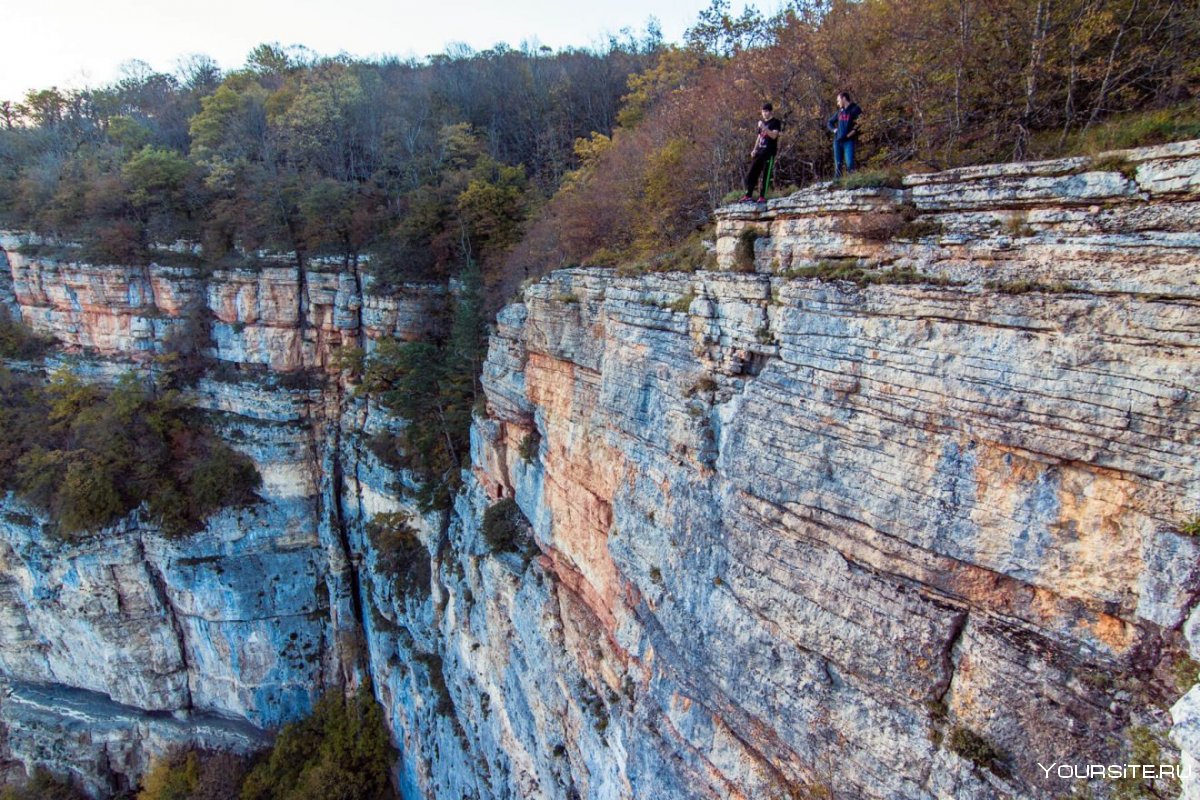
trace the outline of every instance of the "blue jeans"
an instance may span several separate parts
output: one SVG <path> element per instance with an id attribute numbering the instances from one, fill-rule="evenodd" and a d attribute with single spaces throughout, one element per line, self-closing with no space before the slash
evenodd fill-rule
<path id="1" fill-rule="evenodd" d="M 833 144 L 835 171 L 833 176 L 837 178 L 854 170 L 854 159 L 855 139 L 835 140 Z"/>

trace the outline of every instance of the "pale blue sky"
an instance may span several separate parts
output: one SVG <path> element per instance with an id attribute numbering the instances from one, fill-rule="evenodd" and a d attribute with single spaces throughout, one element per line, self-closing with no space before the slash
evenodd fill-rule
<path id="1" fill-rule="evenodd" d="M 525 40 L 555 48 L 596 45 L 627 26 L 640 34 L 651 16 L 658 19 L 666 41 L 678 41 L 711 0 L 513 0 L 507 3 L 394 0 L 27 0 L 0 0 L 5 36 L 0 48 L 0 100 L 20 100 L 29 88 L 100 86 L 119 78 L 121 64 L 135 58 L 146 62 L 159 71 L 173 72 L 179 57 L 199 53 L 213 57 L 225 71 L 241 66 L 250 50 L 263 41 L 305 45 L 323 56 L 346 52 L 355 56 L 394 55 L 417 58 L 444 51 L 449 43 L 463 42 L 479 51 L 502 41 L 516 48 Z M 743 6 L 741 0 L 730 3 L 737 13 Z"/>

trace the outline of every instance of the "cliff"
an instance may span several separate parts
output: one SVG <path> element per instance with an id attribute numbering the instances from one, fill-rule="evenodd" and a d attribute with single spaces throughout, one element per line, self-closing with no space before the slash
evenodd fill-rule
<path id="1" fill-rule="evenodd" d="M 47 361 L 46 370 L 65 368 L 105 383 L 128 370 L 151 376 L 176 330 L 190 334 L 189 317 L 207 317 L 206 351 L 215 367 L 190 390 L 189 399 L 228 443 L 253 459 L 264 481 L 259 504 L 215 515 L 200 534 L 172 541 L 135 514 L 91 540 L 73 544 L 47 533 L 46 520 L 9 496 L 0 511 L 0 674 L 7 687 L 0 708 L 8 760 L 72 773 L 96 797 L 134 785 L 152 757 L 180 743 L 255 750 L 269 740 L 266 731 L 307 714 L 323 690 L 358 682 L 364 670 L 358 579 L 338 504 L 341 412 L 366 415 L 366 406 L 321 377 L 334 351 L 344 345 L 371 346 L 381 335 L 421 339 L 440 324 L 446 287 L 413 284 L 394 299 L 363 292 L 359 276 L 325 268 L 203 272 L 175 267 L 122 268 L 48 259 L 21 252 L 27 237 L 0 237 L 4 266 L 0 297 L 36 331 L 53 337 L 62 348 Z"/>
<path id="2" fill-rule="evenodd" d="M 1197 515 L 1197 289 L 1200 144 L 1124 153 L 1114 169 L 1093 169 L 1082 159 L 914 176 L 900 189 L 841 191 L 822 186 L 756 209 L 741 205 L 719 211 L 717 256 L 728 271 L 618 276 L 607 270 L 560 270 L 501 313 L 484 374 L 489 413 L 475 425 L 473 471 L 440 573 L 440 653 L 459 729 L 407 713 L 401 726 L 430 762 L 416 767 L 429 797 L 1038 797 L 1070 794 L 1077 786 L 1037 765 L 1124 764 L 1147 756 L 1146 741 L 1172 725 L 1186 761 L 1197 756 L 1196 700 L 1185 651 L 1196 653 L 1199 543 L 1179 528 Z M 531 526 L 534 557 L 490 554 L 478 524 L 489 503 L 514 497 Z"/>
<path id="3" fill-rule="evenodd" d="M 11 302 L 28 322 L 77 351 L 76 368 L 98 375 L 145 364 L 197 302 L 213 313 L 211 355 L 242 367 L 232 382 L 204 379 L 194 394 L 228 441 L 253 457 L 265 476 L 264 501 L 249 511 L 223 513 L 195 538 L 169 542 L 133 517 L 90 547 L 47 540 L 36 518 L 9 497 L 0 520 L 0 668 L 11 687 L 0 708 L 11 759 L 71 768 L 99 793 L 131 781 L 167 743 L 187 740 L 249 748 L 265 728 L 304 713 L 320 690 L 370 675 L 402 750 L 397 780 L 405 797 L 1029 798 L 1070 794 L 1079 786 L 1044 767 L 1200 759 L 1200 691 L 1187 657 L 1200 657 L 1200 541 L 1182 529 L 1200 514 L 1200 472 L 1196 467 L 1200 324 L 1200 141 L 1088 159 L 976 168 L 906 178 L 901 188 L 813 188 L 761 207 L 733 206 L 718 211 L 717 270 L 649 275 L 577 268 L 553 273 L 499 314 L 483 376 L 487 405 L 472 429 L 472 465 L 449 517 L 411 517 L 431 560 L 428 590 L 395 581 L 365 530 L 373 515 L 408 508 L 399 476 L 377 461 L 364 442 L 395 422 L 332 378 L 312 389 L 281 387 L 277 372 L 325 367 L 335 347 L 388 334 L 419 338 L 442 289 L 406 286 L 398 298 L 375 297 L 357 276 L 330 269 L 198 274 L 160 266 L 136 271 L 39 261 L 5 243 Z M 483 519 L 500 501 L 514 501 L 524 518 L 516 546 L 498 552 Z M 99 721 L 79 735 L 79 707 Z M 1194 773 L 1182 791 L 1200 793 Z"/>

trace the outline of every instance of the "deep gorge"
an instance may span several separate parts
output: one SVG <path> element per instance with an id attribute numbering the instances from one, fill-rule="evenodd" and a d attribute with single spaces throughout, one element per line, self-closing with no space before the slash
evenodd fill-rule
<path id="1" fill-rule="evenodd" d="M 1152 741 L 1161 759 L 1195 769 L 1200 753 L 1200 698 L 1193 660 L 1200 655 L 1200 539 L 1183 530 L 1199 516 L 1200 344 L 1200 141 L 1119 153 L 1122 168 L 1096 169 L 1087 157 L 908 176 L 901 188 L 811 188 L 762 206 L 718 209 L 715 270 L 657 273 L 579 267 L 552 272 L 498 314 L 482 376 L 487 406 L 473 422 L 470 466 L 450 514 L 418 514 L 400 487 L 411 478 L 380 462 L 367 443 L 398 422 L 351 386 L 334 364 L 339 347 L 428 336 L 448 287 L 411 283 L 381 297 L 357 273 L 328 264 L 200 273 L 189 268 L 99 266 L 22 254 L 22 234 L 4 236 L 0 302 L 61 347 L 47 361 L 105 383 L 129 369 L 148 375 L 171 332 L 198 306 L 211 315 L 208 355 L 229 367 L 201 377 L 189 396 L 227 443 L 253 459 L 263 479 L 260 504 L 221 512 L 191 538 L 167 539 L 135 513 L 90 540 L 66 544 L 43 535 L 44 521 L 9 495 L 0 511 L 0 661 L 4 760 L 70 771 L 98 797 L 134 785 L 153 757 L 177 743 L 252 749 L 277 725 L 307 713 L 322 690 L 371 682 L 401 753 L 396 779 L 405 798 L 1064 797 L 1077 788 L 1037 764 L 1133 763 Z M 430 561 L 428 592 L 397 582 L 366 530 L 374 517 L 404 510 Z M 520 545 L 497 552 L 482 527 L 487 508 L 513 500 L 528 526 Z"/>

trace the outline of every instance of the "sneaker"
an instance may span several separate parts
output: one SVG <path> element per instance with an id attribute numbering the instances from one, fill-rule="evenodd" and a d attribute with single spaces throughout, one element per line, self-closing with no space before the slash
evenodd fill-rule
<path id="1" fill-rule="evenodd" d="M 767 201 L 765 197 L 764 196 L 760 196 L 757 200 L 758 205 L 759 204 L 765 204 Z"/>
<path id="2" fill-rule="evenodd" d="M 746 194 L 740 198 L 738 202 L 740 203 L 753 202 L 753 198 L 750 194 Z"/>

